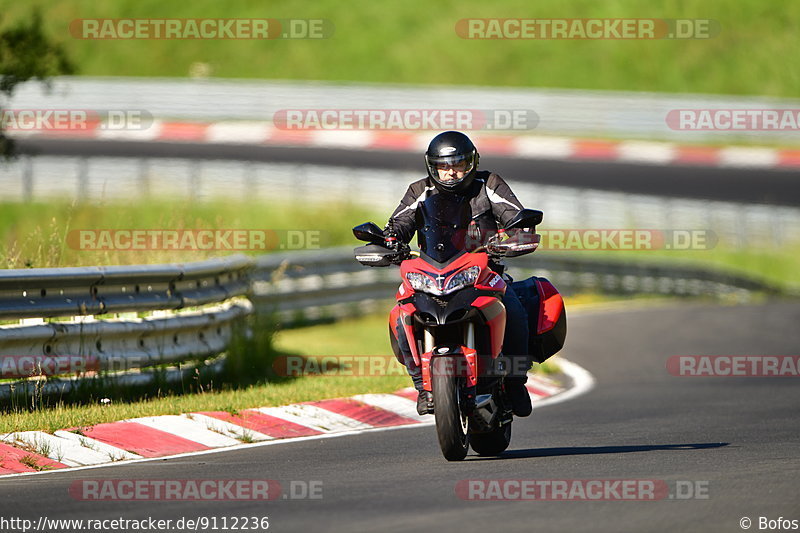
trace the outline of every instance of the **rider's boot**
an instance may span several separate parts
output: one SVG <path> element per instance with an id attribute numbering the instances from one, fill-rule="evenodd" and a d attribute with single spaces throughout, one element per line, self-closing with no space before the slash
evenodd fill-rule
<path id="1" fill-rule="evenodd" d="M 526 417 L 530 415 L 532 411 L 532 407 L 530 394 L 525 386 L 527 380 L 527 376 L 519 377 L 514 377 L 508 376 L 505 381 L 506 387 L 506 391 L 511 402 L 514 415 L 521 417 Z"/>
<path id="2" fill-rule="evenodd" d="M 412 370 L 409 370 L 415 387 L 418 392 L 418 395 L 416 407 L 419 415 L 432 414 L 433 412 L 433 401 L 432 394 L 423 388 L 421 371 L 417 374 L 412 374 Z"/>

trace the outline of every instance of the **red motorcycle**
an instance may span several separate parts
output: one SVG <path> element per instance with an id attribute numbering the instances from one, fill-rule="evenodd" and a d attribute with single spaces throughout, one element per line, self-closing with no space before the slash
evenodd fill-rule
<path id="1" fill-rule="evenodd" d="M 490 236 L 481 235 L 471 222 L 469 203 L 449 195 L 440 194 L 431 196 L 417 207 L 419 253 L 410 251 L 407 245 L 387 247 L 387 235 L 373 222 L 362 224 L 353 229 L 356 238 L 371 243 L 354 249 L 356 258 L 363 265 L 377 267 L 399 264 L 402 282 L 396 295 L 397 304 L 390 313 L 389 328 L 391 345 L 398 360 L 404 364 L 395 325 L 400 324 L 415 363 L 421 367 L 423 387 L 433 395 L 433 410 L 440 447 L 445 458 L 451 461 L 463 460 L 470 447 L 480 455 L 499 455 L 509 446 L 513 413 L 505 389 L 504 378 L 518 366 L 528 364 L 526 359 L 504 357 L 502 349 L 506 320 L 506 311 L 501 299 L 506 290 L 506 281 L 495 269 L 500 258 L 517 256 L 534 252 L 540 240 L 534 229 L 543 219 L 540 211 L 523 209 L 506 227 Z M 533 277 L 512 285 L 527 311 L 530 332 L 528 346 L 532 359 L 540 363 L 562 349 L 566 334 L 566 317 L 563 300 L 553 285 L 545 279 Z"/>

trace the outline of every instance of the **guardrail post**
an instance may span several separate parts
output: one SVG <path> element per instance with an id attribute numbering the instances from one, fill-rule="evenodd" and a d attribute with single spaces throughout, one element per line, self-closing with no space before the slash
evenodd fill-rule
<path id="1" fill-rule="evenodd" d="M 150 196 L 150 159 L 143 158 L 138 160 L 138 173 L 140 194 L 146 198 Z"/>
<path id="2" fill-rule="evenodd" d="M 243 197 L 245 201 L 251 201 L 255 194 L 256 184 L 256 172 L 255 165 L 249 161 L 243 165 Z"/>
<path id="3" fill-rule="evenodd" d="M 23 201 L 27 203 L 31 202 L 33 198 L 34 177 L 33 176 L 33 163 L 34 159 L 31 155 L 24 158 L 23 167 Z"/>
<path id="4" fill-rule="evenodd" d="M 199 161 L 193 160 L 189 167 L 189 193 L 190 201 L 195 202 L 198 197 L 198 193 L 200 189 L 201 183 L 202 163 Z"/>
<path id="5" fill-rule="evenodd" d="M 87 157 L 79 158 L 77 171 L 78 183 L 78 201 L 84 201 L 88 200 L 89 194 L 89 161 Z"/>

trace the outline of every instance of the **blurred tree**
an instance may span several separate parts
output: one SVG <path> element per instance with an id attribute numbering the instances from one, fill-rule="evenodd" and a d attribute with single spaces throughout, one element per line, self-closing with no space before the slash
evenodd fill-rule
<path id="1" fill-rule="evenodd" d="M 41 12 L 34 10 L 29 21 L 21 21 L 11 27 L 0 31 L 0 94 L 9 98 L 18 84 L 34 79 L 48 84 L 48 78 L 54 75 L 75 73 L 75 69 L 61 45 L 50 41 L 43 32 Z M 14 143 L 3 134 L 4 121 L 0 120 L 0 156 L 8 158 L 14 154 Z M 2 117 L 2 109 L 0 109 L 0 117 Z"/>

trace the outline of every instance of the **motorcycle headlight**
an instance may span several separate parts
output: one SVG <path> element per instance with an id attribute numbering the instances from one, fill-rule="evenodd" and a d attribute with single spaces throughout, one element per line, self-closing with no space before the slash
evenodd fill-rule
<path id="1" fill-rule="evenodd" d="M 411 272 L 406 274 L 407 279 L 414 290 L 426 292 L 439 293 L 438 289 L 433 279 L 423 274 L 415 272 Z"/>
<path id="2" fill-rule="evenodd" d="M 447 284 L 446 287 L 441 287 L 433 278 L 417 272 L 411 272 L 406 274 L 407 279 L 414 290 L 425 292 L 436 295 L 445 295 L 467 286 L 473 285 L 477 279 L 480 273 L 480 267 L 473 266 L 454 275 Z"/>
<path id="3" fill-rule="evenodd" d="M 474 285 L 474 284 L 478 277 L 480 272 L 480 267 L 474 266 L 459 272 L 452 277 L 445 288 L 442 294 L 447 294 L 464 287 Z"/>

